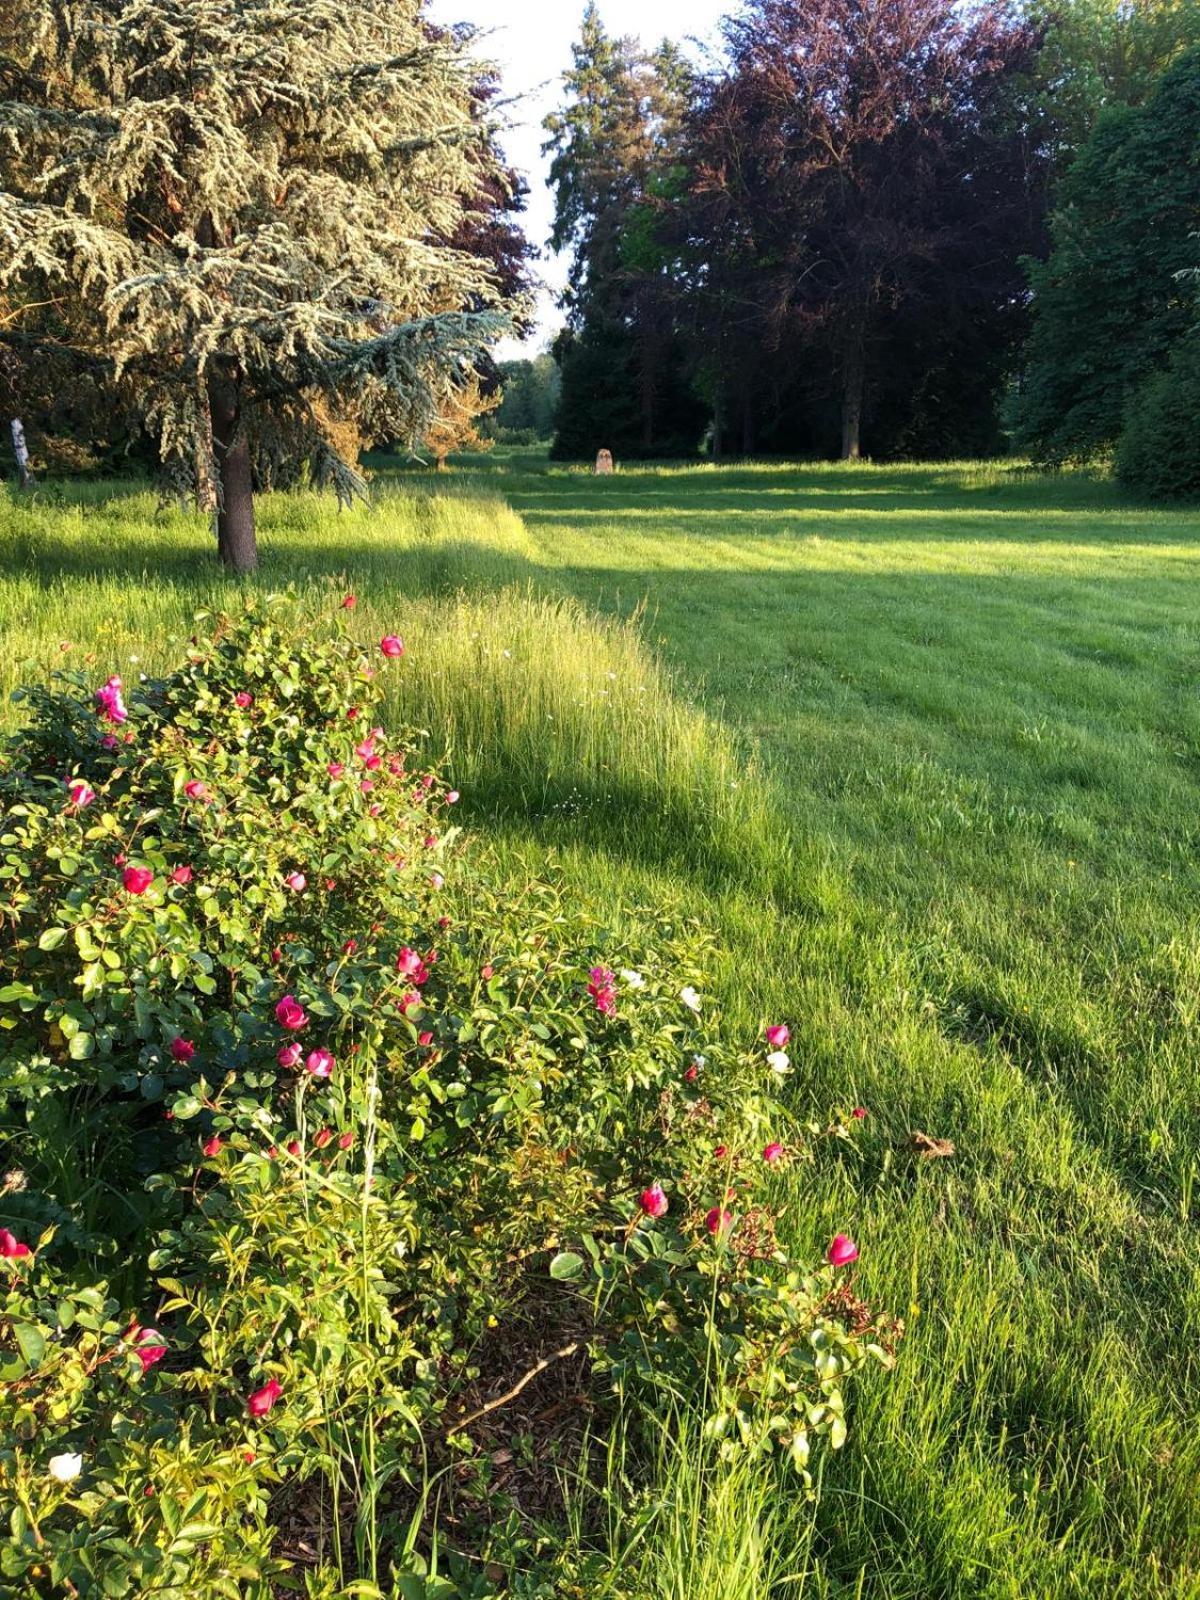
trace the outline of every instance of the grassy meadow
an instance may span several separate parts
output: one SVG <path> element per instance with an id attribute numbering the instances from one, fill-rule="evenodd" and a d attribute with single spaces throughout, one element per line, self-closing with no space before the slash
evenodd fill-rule
<path id="1" fill-rule="evenodd" d="M 859 1285 L 910 1322 L 897 1371 L 857 1385 L 848 1446 L 826 1471 L 815 1512 L 765 1465 L 702 1478 L 686 1438 L 665 1449 L 641 1521 L 615 1514 L 624 1465 L 610 1455 L 608 1519 L 573 1500 L 581 1542 L 605 1527 L 603 1573 L 586 1592 L 642 1600 L 867 1600 L 1200 1597 L 1200 1081 L 1200 697 L 1200 511 L 1148 511 L 1092 475 L 1038 476 L 1017 465 L 657 467 L 599 480 L 528 454 L 481 458 L 436 481 L 377 460 L 375 504 L 346 513 L 303 493 L 262 501 L 263 585 L 352 587 L 369 622 L 408 641 L 394 713 L 425 728 L 464 791 L 464 810 L 502 866 L 555 864 L 579 896 L 604 908 L 664 897 L 700 915 L 720 940 L 714 993 L 747 1038 L 767 1020 L 792 1023 L 794 1072 L 783 1090 L 799 1116 L 862 1104 L 870 1111 L 856 1164 L 780 1173 L 781 1232 L 813 1256 L 844 1226 L 863 1248 Z M 204 525 L 130 484 L 0 494 L 0 691 L 66 663 L 153 674 L 198 609 L 233 601 Z M 954 1157 L 924 1162 L 910 1146 L 914 1130 L 955 1142 Z"/>

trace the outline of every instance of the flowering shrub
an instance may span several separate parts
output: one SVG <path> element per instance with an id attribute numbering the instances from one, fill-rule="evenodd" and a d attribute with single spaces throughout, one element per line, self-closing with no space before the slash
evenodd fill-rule
<path id="1" fill-rule="evenodd" d="M 174 675 L 136 688 L 64 674 L 53 688 L 23 691 L 29 715 L 0 776 L 0 1097 L 11 1140 L 0 1213 L 0 1497 L 14 1508 L 0 1563 L 11 1592 L 269 1596 L 303 1557 L 310 1593 L 367 1595 L 422 1567 L 414 1546 L 423 1482 L 463 1456 L 499 1401 L 488 1397 L 489 1350 L 523 1335 L 532 1375 L 555 1344 L 579 1352 L 652 1413 L 682 1392 L 695 1396 L 724 1448 L 783 1447 L 804 1473 L 815 1439 L 844 1439 L 843 1382 L 869 1358 L 888 1364 L 897 1331 L 854 1297 L 843 1272 L 858 1250 L 840 1235 L 822 1268 L 799 1271 L 777 1245 L 769 1201 L 772 1172 L 829 1139 L 850 1139 L 855 1118 L 784 1136 L 768 1088 L 787 1061 L 780 1027 L 749 1051 L 730 1050 L 703 1005 L 706 940 L 698 928 L 646 911 L 638 947 L 618 947 L 552 884 L 492 884 L 451 821 L 457 794 L 421 762 L 418 735 L 383 726 L 382 691 L 405 654 L 397 633 L 365 648 L 350 635 L 351 603 L 331 623 L 284 597 L 206 623 Z M 315 1530 L 298 1553 L 283 1536 L 284 1512 Z"/>

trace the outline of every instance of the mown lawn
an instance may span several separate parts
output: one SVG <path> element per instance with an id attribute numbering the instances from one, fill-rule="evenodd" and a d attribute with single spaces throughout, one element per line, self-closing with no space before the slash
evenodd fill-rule
<path id="1" fill-rule="evenodd" d="M 409 636 L 410 666 L 397 710 L 427 726 L 463 778 L 476 823 L 506 863 L 559 861 L 578 892 L 602 906 L 665 895 L 690 906 L 721 939 L 714 995 L 748 1035 L 769 1018 L 793 1023 L 795 1071 L 785 1091 L 799 1114 L 868 1105 L 861 1160 L 780 1177 L 784 1229 L 814 1254 L 836 1227 L 851 1230 L 864 1250 L 859 1286 L 911 1319 L 899 1370 L 858 1387 L 849 1445 L 826 1475 L 811 1547 L 801 1540 L 807 1514 L 784 1495 L 759 1495 L 626 1562 L 618 1593 L 674 1600 L 743 1596 L 1011 1597 L 1200 1595 L 1200 1269 L 1196 1247 L 1200 1202 L 1200 928 L 1195 840 L 1200 816 L 1200 512 L 1146 511 L 1083 473 L 1051 480 L 1011 467 L 660 469 L 599 480 L 518 455 L 459 470 L 447 485 L 383 472 L 377 508 L 341 516 L 308 495 L 266 503 L 263 584 L 350 582 L 369 614 Z M 6 687 L 64 655 L 127 673 L 152 669 L 198 606 L 229 599 L 197 522 L 120 488 L 23 504 L 0 500 L 0 679 Z M 956 1143 L 952 1159 L 922 1162 L 909 1147 L 915 1129 Z"/>

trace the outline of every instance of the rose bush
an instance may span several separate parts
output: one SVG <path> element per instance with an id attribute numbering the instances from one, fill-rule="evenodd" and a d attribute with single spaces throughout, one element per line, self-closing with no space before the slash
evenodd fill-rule
<path id="1" fill-rule="evenodd" d="M 310 1594 L 460 1593 L 419 1577 L 426 1489 L 471 1453 L 497 1397 L 490 1351 L 522 1349 L 531 1372 L 558 1345 L 586 1353 L 599 1390 L 623 1389 L 650 1417 L 691 1394 L 725 1448 L 783 1448 L 805 1474 L 815 1441 L 843 1442 L 843 1382 L 869 1359 L 888 1364 L 898 1330 L 857 1300 L 844 1280 L 844 1244 L 813 1272 L 796 1269 L 777 1244 L 769 1200 L 774 1169 L 854 1132 L 854 1116 L 814 1129 L 785 1128 L 770 1093 L 787 1030 L 740 1051 L 703 1004 L 707 941 L 698 926 L 647 908 L 636 947 L 585 916 L 556 883 L 495 882 L 452 821 L 457 794 L 422 760 L 419 734 L 386 726 L 382 694 L 405 653 L 398 633 L 365 647 L 351 636 L 351 604 L 322 617 L 281 596 L 234 617 L 207 618 L 171 677 L 134 686 L 73 676 L 22 693 L 29 715 L 0 772 L 0 1091 L 8 1171 L 0 1204 L 0 1496 L 14 1509 L 0 1548 L 5 1593 L 266 1597 L 303 1579 Z M 462 1593 L 493 1592 L 478 1570 Z"/>

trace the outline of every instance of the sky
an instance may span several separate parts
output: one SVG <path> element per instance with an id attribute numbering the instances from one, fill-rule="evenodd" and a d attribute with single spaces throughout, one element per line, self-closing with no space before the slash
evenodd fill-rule
<path id="1" fill-rule="evenodd" d="M 503 141 L 508 160 L 527 178 L 531 190 L 524 224 L 533 242 L 545 253 L 537 268 L 546 283 L 540 296 L 538 326 L 523 348 L 510 341 L 497 353 L 503 358 L 535 354 L 562 322 L 554 304 L 554 294 L 565 278 L 564 263 L 544 252 L 554 208 L 547 184 L 547 162 L 541 157 L 542 119 L 560 100 L 562 74 L 571 66 L 571 46 L 579 33 L 585 0 L 432 0 L 431 13 L 439 23 L 470 22 L 487 34 L 478 48 L 501 66 L 504 99 L 517 101 L 505 111 L 511 122 Z M 667 36 L 678 41 L 713 39 L 717 20 L 733 8 L 729 0 L 600 0 L 599 9 L 606 28 L 611 34 L 639 36 L 648 46 Z"/>

